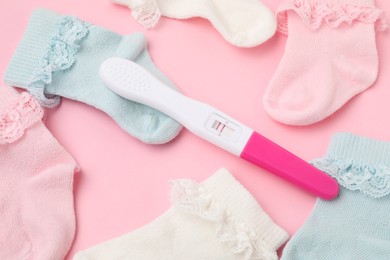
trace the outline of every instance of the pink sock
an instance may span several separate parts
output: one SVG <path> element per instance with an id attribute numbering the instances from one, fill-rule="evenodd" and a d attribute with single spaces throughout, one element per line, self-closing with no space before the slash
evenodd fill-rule
<path id="1" fill-rule="evenodd" d="M 278 9 L 279 30 L 288 36 L 284 55 L 265 93 L 263 102 L 267 113 L 274 119 L 285 124 L 296 125 L 306 125 L 320 121 L 336 111 L 355 95 L 364 91 L 377 79 L 378 62 L 375 38 L 376 29 L 385 30 L 384 13 L 374 6 L 374 0 L 287 0 Z"/>
<path id="2" fill-rule="evenodd" d="M 0 213 L 1 217 L 0 226 L 0 259 L 24 259 L 49 260 L 63 259 L 68 251 L 73 239 L 75 230 L 75 223 L 72 188 L 73 184 L 73 175 L 77 167 L 74 160 L 52 136 L 41 121 L 43 112 L 37 101 L 25 92 L 19 95 L 15 90 L 9 87 L 0 87 Z"/>

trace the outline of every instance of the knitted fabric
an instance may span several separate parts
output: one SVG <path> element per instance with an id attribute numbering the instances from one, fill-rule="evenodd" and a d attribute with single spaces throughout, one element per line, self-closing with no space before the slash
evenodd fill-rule
<path id="1" fill-rule="evenodd" d="M 26 32 L 9 65 L 4 79 L 7 84 L 16 86 L 26 89 L 32 94 L 39 99 L 42 105 L 48 107 L 53 107 L 59 104 L 59 96 L 68 98 L 85 103 L 105 112 L 110 116 L 127 132 L 131 135 L 146 143 L 159 144 L 168 142 L 178 134 L 181 128 L 180 124 L 164 114 L 149 107 L 123 98 L 109 90 L 99 78 L 99 66 L 105 59 L 114 56 L 130 59 L 144 67 L 168 86 L 175 88 L 173 84 L 154 65 L 146 49 L 146 41 L 143 35 L 139 33 L 124 36 L 85 22 L 73 16 L 59 15 L 49 10 L 37 9 L 32 14 Z"/>
<path id="2" fill-rule="evenodd" d="M 15 90 L 9 87 L 0 87 L 0 213 L 1 217 L 0 226 L 0 258 L 5 260 L 26 259 L 43 260 L 41 259 L 63 260 L 73 240 L 75 229 L 75 221 L 73 203 L 73 175 L 77 167 L 73 159 L 52 136 L 42 123 L 43 112 L 38 102 L 29 94 L 25 92 L 19 95 Z"/>
<path id="3" fill-rule="evenodd" d="M 325 157 L 313 161 L 312 164 L 337 179 L 341 186 L 339 197 L 332 201 L 317 200 L 315 208 L 309 218 L 287 244 L 282 255 L 282 259 L 288 260 L 292 259 L 303 260 L 321 259 L 344 260 L 348 259 L 383 260 L 389 259 L 390 253 L 390 221 L 389 217 L 390 207 L 390 143 L 357 136 L 347 133 L 339 133 L 333 137 Z"/>
<path id="4" fill-rule="evenodd" d="M 335 112 L 354 96 L 362 92 L 372 85 L 377 78 L 378 68 L 378 56 L 376 46 L 376 32 L 386 28 L 383 11 L 375 7 L 373 0 L 287 0 L 279 8 L 277 12 L 280 31 L 288 36 L 284 55 L 264 95 L 263 104 L 270 117 L 282 123 L 293 125 L 308 125 L 322 120 Z"/>
<path id="5" fill-rule="evenodd" d="M 132 10 L 132 14 L 135 19 L 146 28 L 151 28 L 156 25 L 161 15 L 172 18 L 179 19 L 186 19 L 194 17 L 200 17 L 208 20 L 223 37 L 227 41 L 232 44 L 239 47 L 254 47 L 266 41 L 273 36 L 276 30 L 276 19 L 270 9 L 258 0 L 196 0 L 112 0 L 113 2 L 127 6 Z"/>
<path id="6" fill-rule="evenodd" d="M 137 259 L 150 260 L 155 259 L 188 260 L 211 259 L 219 260 L 260 259 L 268 260 L 277 259 L 276 250 L 287 240 L 288 234 L 273 222 L 271 218 L 266 214 L 247 190 L 238 183 L 226 169 L 222 169 L 200 184 L 194 181 L 185 179 L 173 181 L 172 199 L 173 207 L 164 214 L 146 226 L 130 233 L 103 243 L 81 252 L 74 257 L 75 260 L 120 259 Z"/>
<path id="7" fill-rule="evenodd" d="M 147 29 L 151 29 L 151 28 L 155 27 L 159 20 L 161 15 L 161 12 L 158 5 L 156 0 L 111 0 L 115 3 L 127 6 L 131 9 L 131 13 L 134 19 L 140 24 Z"/>

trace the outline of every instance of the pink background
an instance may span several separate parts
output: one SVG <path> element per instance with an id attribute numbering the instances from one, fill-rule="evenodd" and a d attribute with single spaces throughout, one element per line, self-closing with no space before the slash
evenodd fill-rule
<path id="1" fill-rule="evenodd" d="M 111 3 L 107 0 L 94 1 L 78 0 L 23 0 L 19 1 L 5 0 L 0 9 L 0 32 L 2 36 L 0 43 L 0 72 L 2 76 L 8 63 L 22 36 L 32 10 L 37 7 L 45 7 L 64 14 L 71 14 L 90 22 L 123 34 L 139 31 L 146 33 L 149 50 L 157 66 L 176 83 L 183 92 L 191 97 L 207 102 L 255 129 L 260 133 L 306 160 L 318 157 L 325 154 L 330 137 L 337 132 L 346 131 L 390 142 L 390 98 L 390 74 L 386 73 L 390 64 L 390 40 L 389 32 L 377 36 L 380 67 L 378 79 L 372 87 L 354 98 L 332 116 L 321 122 L 307 127 L 293 127 L 280 124 L 269 118 L 262 107 L 262 96 L 284 52 L 286 38 L 278 34 L 266 43 L 255 48 L 245 49 L 235 47 L 226 42 L 207 20 L 200 19 L 178 20 L 163 18 L 155 29 L 147 31 L 133 20 L 129 9 Z M 74 189 L 77 223 L 77 234 L 67 259 L 69 259 L 78 251 L 128 232 L 148 223 L 170 207 L 168 180 L 179 178 L 190 178 L 200 181 L 206 178 L 222 167 L 226 167 L 255 197 L 261 205 L 277 223 L 293 235 L 310 213 L 316 198 L 285 181 L 230 154 L 202 140 L 185 130 L 171 143 L 159 146 L 146 145 L 127 134 L 106 114 L 84 104 L 64 99 L 59 108 L 48 112 L 46 125 L 63 146 L 74 156 L 82 170 L 76 175 Z M 263 0 L 274 12 L 282 1 Z M 390 2 L 383 0 L 376 2 L 380 8 L 390 11 Z M 303 51 L 308 47 L 314 47 L 309 44 L 296 51 Z"/>

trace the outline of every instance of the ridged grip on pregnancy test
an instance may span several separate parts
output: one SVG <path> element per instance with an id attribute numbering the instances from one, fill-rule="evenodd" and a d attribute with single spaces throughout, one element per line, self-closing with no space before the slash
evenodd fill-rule
<path id="1" fill-rule="evenodd" d="M 133 101 L 144 104 L 162 112 L 175 119 L 183 125 L 190 131 L 216 145 L 238 156 L 240 155 L 246 144 L 253 132 L 253 130 L 220 111 L 204 103 L 192 99 L 168 87 L 157 79 L 148 71 L 139 65 L 131 61 L 120 58 L 109 58 L 100 66 L 100 76 L 106 86 L 119 95 Z"/>
<path id="2" fill-rule="evenodd" d="M 192 99 L 166 86 L 141 66 L 129 60 L 118 58 L 110 58 L 103 63 L 100 68 L 100 76 L 106 86 L 124 98 L 150 106 L 170 116 L 178 121 L 193 133 L 226 150 L 276 174 L 309 191 L 325 199 L 331 199 L 337 196 L 338 190 L 337 182 L 309 164 L 239 122 L 220 111 L 204 103 Z"/>

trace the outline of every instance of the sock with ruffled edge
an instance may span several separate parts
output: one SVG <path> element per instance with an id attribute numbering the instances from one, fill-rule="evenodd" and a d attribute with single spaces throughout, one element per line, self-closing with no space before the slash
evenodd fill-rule
<path id="1" fill-rule="evenodd" d="M 341 186 L 339 197 L 331 201 L 317 199 L 315 208 L 308 219 L 287 244 L 282 255 L 282 260 L 314 260 L 343 260 L 347 259 L 362 260 L 388 260 L 390 255 L 390 220 L 389 216 L 390 208 L 390 143 L 375 140 L 346 133 L 337 133 L 332 139 L 326 155 L 322 158 L 312 161 L 313 165 L 337 179 Z"/>
<path id="2" fill-rule="evenodd" d="M 173 207 L 161 216 L 149 224 L 135 231 L 80 252 L 75 256 L 73 260 L 124 259 L 178 259 L 194 260 L 205 259 L 219 259 L 228 260 L 251 259 L 265 259 L 270 260 L 277 259 L 276 250 L 288 239 L 288 234 L 276 224 L 272 220 L 262 209 L 249 192 L 225 169 L 221 169 L 199 185 L 196 181 L 185 179 L 172 181 L 172 199 Z"/>
<path id="3" fill-rule="evenodd" d="M 161 15 L 172 18 L 179 19 L 186 19 L 196 17 L 207 19 L 222 36 L 225 40 L 234 45 L 240 47 L 254 47 L 266 41 L 272 37 L 276 30 L 276 19 L 272 11 L 259 0 L 111 0 L 116 3 L 127 6 L 132 10 L 132 16 L 141 24 L 146 28 L 151 28 L 156 25 Z"/>
<path id="4" fill-rule="evenodd" d="M 376 45 L 376 30 L 385 30 L 384 12 L 376 7 L 373 0 L 287 0 L 279 7 L 277 14 L 280 31 L 288 36 L 283 57 L 264 95 L 263 101 L 264 107 L 269 116 L 282 123 L 290 125 L 308 125 L 322 120 L 335 112 L 354 96 L 362 92 L 372 85 L 377 78 L 378 68 L 378 57 Z"/>
<path id="5" fill-rule="evenodd" d="M 54 259 L 64 259 L 72 243 L 75 232 L 75 220 L 73 200 L 73 176 L 78 167 L 73 159 L 49 132 L 42 122 L 43 111 L 36 99 L 26 92 L 18 94 L 12 87 L 0 87 L 0 213 L 1 217 L 0 226 L 0 259 Z"/>
<path id="6" fill-rule="evenodd" d="M 8 84 L 26 89 L 32 94 L 39 99 L 42 105 L 48 107 L 53 107 L 59 104 L 59 96 L 82 102 L 92 106 L 106 113 L 111 117 L 127 132 L 131 135 L 146 143 L 157 144 L 165 143 L 173 139 L 180 131 L 181 125 L 173 119 L 158 111 L 149 107 L 123 98 L 108 89 L 99 78 L 99 65 L 106 59 L 113 56 L 129 59 L 144 67 L 168 86 L 175 88 L 168 78 L 154 65 L 147 51 L 145 37 L 139 33 L 123 36 L 113 32 L 85 22 L 73 16 L 61 15 L 45 9 L 38 9 L 33 12 L 26 31 L 6 71 L 4 80 Z"/>

